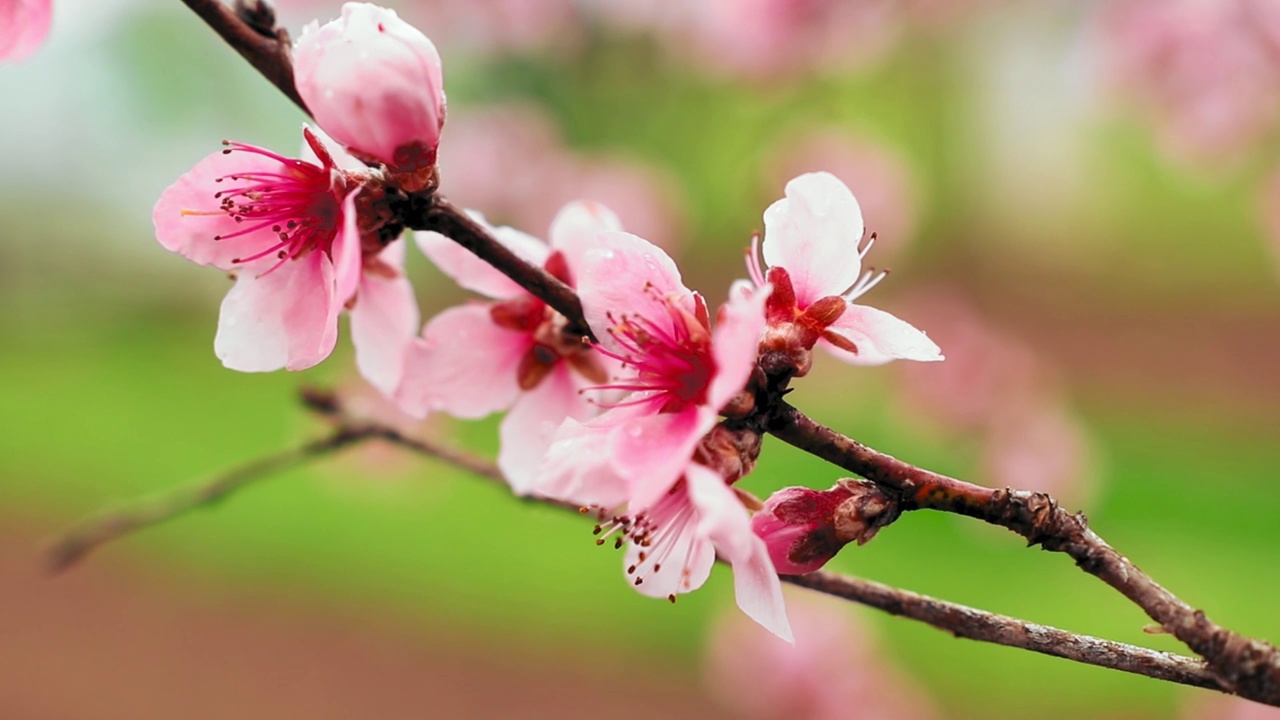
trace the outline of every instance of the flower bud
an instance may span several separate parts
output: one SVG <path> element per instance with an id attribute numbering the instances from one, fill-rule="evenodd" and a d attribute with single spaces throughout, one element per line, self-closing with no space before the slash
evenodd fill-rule
<path id="1" fill-rule="evenodd" d="M 434 44 L 417 29 L 400 19 L 394 11 L 367 3 L 345 3 L 341 17 L 322 26 L 308 25 L 293 49 L 296 89 L 323 130 L 363 160 L 385 163 L 394 174 L 421 181 L 405 183 L 408 190 L 416 191 L 427 185 L 433 170 L 445 111 L 441 61 Z"/>
<path id="2" fill-rule="evenodd" d="M 845 478 L 828 490 L 821 491 L 800 487 L 788 487 L 775 492 L 752 518 L 752 531 L 764 540 L 777 572 L 790 575 L 805 574 L 819 569 L 850 541 L 860 545 L 870 540 L 880 528 L 896 519 L 899 511 L 896 502 L 872 483 Z"/>

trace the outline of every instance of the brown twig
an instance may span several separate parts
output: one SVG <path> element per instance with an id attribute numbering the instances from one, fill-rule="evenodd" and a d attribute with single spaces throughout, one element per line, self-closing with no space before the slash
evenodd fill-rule
<path id="1" fill-rule="evenodd" d="M 803 576 L 782 577 L 784 581 L 933 625 L 960 637 L 1043 653 L 1086 664 L 1199 687 L 1224 689 L 1214 673 L 1200 660 L 1078 634 L 956 604 L 866 580 L 827 572 L 818 572 Z M 303 390 L 303 404 L 335 425 L 330 436 L 247 464 L 209 482 L 87 520 L 60 540 L 49 551 L 49 566 L 55 571 L 65 569 L 94 549 L 111 541 L 221 501 L 234 492 L 285 469 L 325 456 L 339 449 L 374 438 L 386 440 L 415 453 L 447 463 L 506 487 L 506 483 L 498 467 L 487 459 L 404 434 L 390 426 L 354 418 L 346 412 L 337 396 L 329 391 Z M 562 509 L 578 511 L 576 504 L 542 498 L 523 498 L 530 502 L 550 504 Z"/>
<path id="2" fill-rule="evenodd" d="M 52 572 L 59 572 L 73 565 L 99 546 L 142 529 L 154 526 L 193 510 L 214 504 L 235 492 L 265 477 L 328 454 L 373 436 L 372 428 L 339 427 L 329 436 L 252 461 L 205 483 L 173 492 L 152 500 L 145 500 L 82 522 L 59 539 L 46 552 L 47 563 Z"/>
<path id="3" fill-rule="evenodd" d="M 856 602 L 899 616 L 923 622 L 959 637 L 1017 648 L 1087 664 L 1167 681 L 1222 691 L 1224 687 L 1217 675 L 1202 660 L 1079 634 L 937 599 L 874 582 L 825 571 L 819 571 L 800 576 L 782 576 L 785 582 Z"/>
<path id="4" fill-rule="evenodd" d="M 981 487 L 911 465 L 862 444 L 816 422 L 785 402 L 776 407 L 768 428 L 770 433 L 794 446 L 859 475 L 898 495 L 902 509 L 931 509 L 971 516 L 1009 529 L 1045 549 L 1068 554 L 1082 570 L 1096 576 L 1131 600 L 1165 629 L 1206 660 L 1234 693 L 1269 704 L 1280 705 L 1280 651 L 1267 642 L 1248 638 L 1221 627 L 1157 583 L 1090 529 L 1084 515 L 1066 512 L 1046 493 Z"/>

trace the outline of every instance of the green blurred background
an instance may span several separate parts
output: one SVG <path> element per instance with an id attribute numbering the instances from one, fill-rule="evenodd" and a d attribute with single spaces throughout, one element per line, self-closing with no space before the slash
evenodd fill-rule
<path id="1" fill-rule="evenodd" d="M 673 606 L 637 595 L 621 579 L 619 556 L 592 545 L 589 525 L 554 510 L 525 505 L 452 469 L 382 448 L 364 448 L 267 480 L 223 503 L 112 546 L 61 578 L 40 574 L 38 548 L 60 528 L 87 513 L 192 481 L 323 432 L 295 401 L 300 385 L 354 385 L 349 347 L 306 374 L 243 375 L 220 368 L 211 347 L 225 277 L 166 254 L 153 239 L 148 214 L 159 192 L 225 137 L 287 151 L 298 145 L 299 114 L 177 3 L 76 3 L 60 3 L 51 42 L 27 63 L 0 67 L 0 236 L 0 377 L 5 378 L 0 466 L 0 716 L 11 718 L 616 716 L 706 716 L 718 712 L 699 681 L 711 620 L 733 607 L 727 570 Z M 929 325 L 930 302 L 956 303 L 1033 357 L 1055 403 L 1083 438 L 1068 451 L 1072 480 L 1055 488 L 1099 533 L 1165 585 L 1233 630 L 1280 640 L 1275 566 L 1280 553 L 1280 302 L 1256 195 L 1275 148 L 1263 144 L 1229 170 L 1192 168 L 1164 157 L 1144 122 L 1118 107 L 1096 78 L 1088 4 L 1009 2 L 942 28 L 906 33 L 875 61 L 847 71 L 750 78 L 705 71 L 646 34 L 586 21 L 564 43 L 554 32 L 538 47 L 444 49 L 451 116 L 444 144 L 474 115 L 497 103 L 538 107 L 572 153 L 646 163 L 673 205 L 672 245 L 690 283 L 718 302 L 732 278 L 744 276 L 740 253 L 787 178 L 769 170 L 799 131 L 820 126 L 887 149 L 912 178 L 903 237 L 882 237 L 895 274 L 866 299 L 927 329 L 955 362 L 944 328 Z M 919 513 L 904 518 L 864 548 L 850 548 L 829 567 L 962 603 L 1104 637 L 1177 652 L 1177 642 L 1144 632 L 1145 616 L 1063 557 L 1026 549 L 1017 538 L 964 519 Z M 872 628 L 876 657 L 907 675 L 943 717 L 1185 717 L 1206 693 L 988 645 L 851 607 Z M 941 425 L 909 397 L 917 368 L 846 368 L 825 357 L 793 396 L 800 408 L 859 439 L 921 465 L 985 483 L 981 432 Z M 838 473 L 771 440 L 746 487 L 762 495 L 788 483 L 827 487 Z M 425 317 L 462 297 L 416 255 L 410 259 Z M 497 421 L 466 424 L 434 419 L 427 431 L 491 453 Z M 412 17 L 432 35 L 428 9 Z"/>

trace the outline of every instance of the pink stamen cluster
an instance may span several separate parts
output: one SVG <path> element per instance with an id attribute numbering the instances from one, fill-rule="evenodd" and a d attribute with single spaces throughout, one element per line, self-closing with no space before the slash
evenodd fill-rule
<path id="1" fill-rule="evenodd" d="M 708 386 L 715 372 L 715 363 L 711 350 L 711 334 L 705 300 L 694 294 L 695 311 L 691 313 L 680 306 L 679 298 L 671 296 L 656 298 L 666 309 L 669 329 L 643 316 L 631 313 L 607 314 L 609 322 L 608 333 L 618 349 L 614 351 L 599 345 L 598 351 L 635 370 L 633 377 L 606 384 L 601 388 L 645 394 L 632 402 L 654 402 L 655 396 L 661 397 L 661 412 L 674 412 L 688 405 L 705 403 Z M 654 293 L 653 287 L 645 287 L 645 292 Z"/>

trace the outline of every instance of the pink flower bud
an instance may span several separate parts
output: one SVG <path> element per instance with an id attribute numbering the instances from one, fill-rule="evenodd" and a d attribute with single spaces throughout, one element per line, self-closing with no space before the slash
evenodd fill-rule
<path id="1" fill-rule="evenodd" d="M 437 146 L 446 111 L 440 57 L 433 43 L 417 29 L 400 19 L 394 11 L 367 3 L 345 3 L 341 18 L 319 26 L 314 23 L 305 28 L 293 51 L 297 90 L 322 129 L 361 159 L 385 163 L 395 172 L 428 174 L 435 163 Z"/>
<path id="2" fill-rule="evenodd" d="M 797 575 L 817 571 L 846 544 L 855 541 L 860 545 L 870 540 L 880 528 L 897 518 L 898 505 L 871 483 L 857 480 L 841 480 L 829 490 L 821 491 L 800 487 L 788 487 L 775 492 L 752 518 L 752 531 L 764 540 L 776 570 L 781 574 Z"/>

